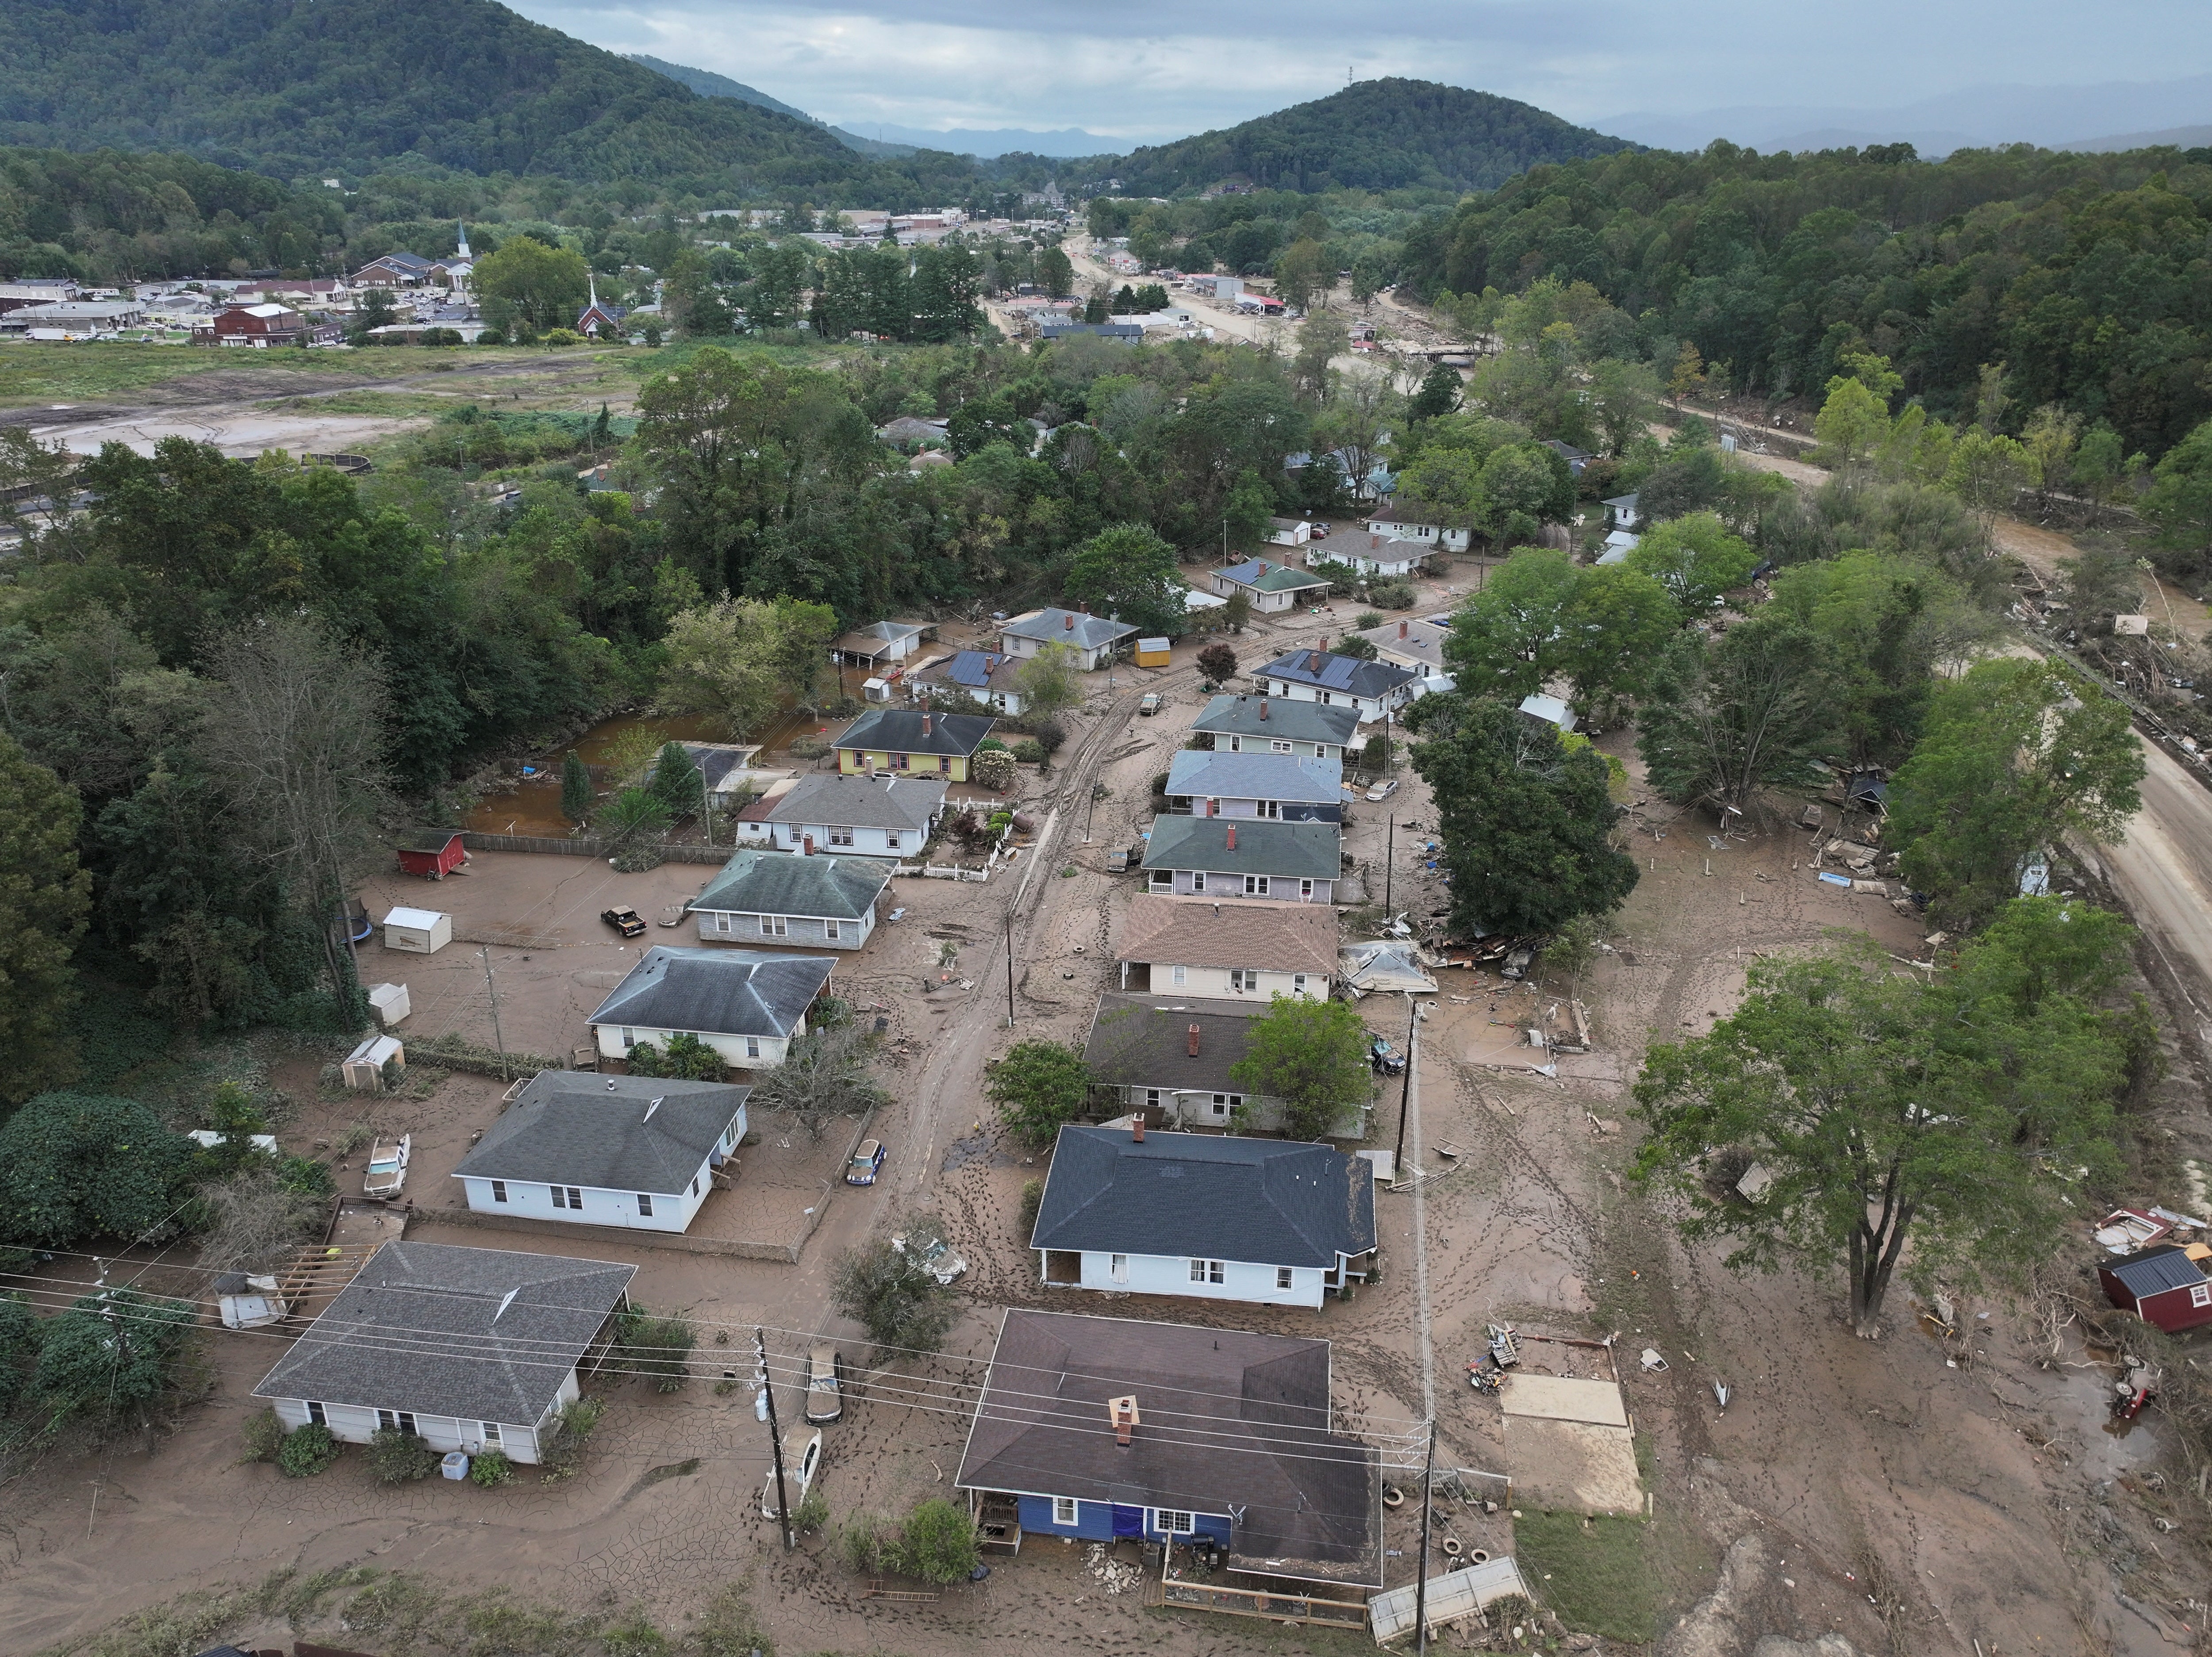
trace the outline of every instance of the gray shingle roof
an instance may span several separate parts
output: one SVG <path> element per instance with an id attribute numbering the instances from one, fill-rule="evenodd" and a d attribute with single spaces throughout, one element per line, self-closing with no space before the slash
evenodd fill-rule
<path id="1" fill-rule="evenodd" d="M 1333 823 L 1163 815 L 1153 819 L 1143 862 L 1144 869 L 1197 870 L 1301 878 L 1336 878 L 1341 872 L 1340 828 Z M 1236 842 L 1232 850 L 1228 843 L 1232 833 Z"/>
<path id="2" fill-rule="evenodd" d="M 1359 722 L 1356 707 L 1279 698 L 1224 694 L 1211 699 L 1192 729 L 1219 735 L 1253 735 L 1341 745 L 1352 741 Z"/>
<path id="3" fill-rule="evenodd" d="M 865 918 L 890 881 L 893 865 L 884 859 L 756 849 L 739 850 L 688 907 L 694 910 L 851 920 Z"/>
<path id="4" fill-rule="evenodd" d="M 721 1035 L 788 1036 L 827 984 L 836 962 L 830 957 L 776 954 L 740 950 L 655 946 L 591 1015 L 588 1023 Z"/>
<path id="5" fill-rule="evenodd" d="M 1178 998 L 1170 995 L 1109 992 L 1102 996 L 1084 1047 L 1085 1061 L 1098 1081 L 1110 1085 L 1155 1087 L 1212 1091 L 1246 1091 L 1228 1072 L 1247 1053 L 1251 1021 L 1267 1009 L 1249 1003 Z M 1189 1053 L 1189 1032 L 1192 1025 L 1199 1026 L 1199 1053 Z"/>
<path id="6" fill-rule="evenodd" d="M 398 1241 L 385 1243 L 255 1388 L 253 1396 L 307 1399 L 532 1426 L 555 1405 L 559 1387 L 624 1296 L 635 1266 L 538 1253 Z"/>
<path id="7" fill-rule="evenodd" d="M 2207 1281 L 2205 1275 L 2181 1247 L 2166 1244 L 2108 1262 L 2105 1268 L 2139 1299 L 2178 1288 L 2196 1286 Z"/>
<path id="8" fill-rule="evenodd" d="M 875 709 L 861 716 L 834 745 L 840 750 L 867 750 L 898 753 L 966 756 L 975 750 L 995 723 L 994 719 L 974 715 L 946 714 L 932 716 L 920 710 Z"/>
<path id="9" fill-rule="evenodd" d="M 1068 1126 L 1060 1132 L 1032 1241 L 1032 1247 L 1213 1258 L 1274 1266 L 1334 1266 L 1339 1253 L 1358 1254 L 1376 1246 L 1373 1179 L 1370 1163 L 1327 1145 L 1273 1139 L 1154 1131 L 1139 1142 L 1125 1130 Z"/>
<path id="10" fill-rule="evenodd" d="M 715 1083 L 543 1070 L 457 1166 L 453 1177 L 477 1177 L 673 1195 L 683 1193 L 744 1108 L 750 1087 Z"/>
<path id="11" fill-rule="evenodd" d="M 1105 617 L 1050 607 L 1013 618 L 1000 627 L 1003 635 L 1034 639 L 1047 642 L 1064 642 L 1084 649 L 1097 649 L 1137 634 L 1139 628 Z"/>
<path id="12" fill-rule="evenodd" d="M 1370 699 L 1385 695 L 1417 677 L 1410 669 L 1325 652 L 1301 650 L 1282 655 L 1256 671 L 1256 677 L 1337 690 Z"/>
<path id="13" fill-rule="evenodd" d="M 1342 804 L 1342 763 L 1334 757 L 1179 750 L 1171 763 L 1166 792 L 1170 798 L 1184 796 L 1280 801 L 1309 804 Z"/>
<path id="14" fill-rule="evenodd" d="M 765 812 L 763 820 L 774 823 L 885 828 L 926 828 L 944 806 L 947 785 L 934 778 L 871 778 L 817 773 L 802 779 Z"/>
<path id="15" fill-rule="evenodd" d="M 1233 1514 L 1231 1551 L 1240 1569 L 1320 1580 L 1382 1585 L 1381 1460 L 1372 1447 L 1329 1431 L 1330 1346 L 1323 1341 L 1197 1326 L 1013 1309 L 1006 1317 L 956 1480 L 957 1488 L 1053 1494 L 1092 1502 Z M 1108 1429 L 1107 1399 L 1135 1393 L 1140 1420 L 1126 1449 Z"/>

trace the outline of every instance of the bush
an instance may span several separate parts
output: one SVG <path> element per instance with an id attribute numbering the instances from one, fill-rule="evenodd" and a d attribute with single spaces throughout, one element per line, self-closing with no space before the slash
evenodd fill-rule
<path id="1" fill-rule="evenodd" d="M 817 759 L 831 751 L 830 744 L 819 737 L 809 735 L 794 737 L 789 745 L 789 751 L 794 758 L 810 760 Z"/>
<path id="2" fill-rule="evenodd" d="M 933 1351 L 940 1348 L 957 1310 L 951 1291 L 940 1284 L 908 1256 L 892 1247 L 887 1238 L 879 1237 L 843 1253 L 833 1265 L 832 1296 L 837 1308 L 860 1323 L 878 1348 Z"/>
<path id="3" fill-rule="evenodd" d="M 275 1455 L 279 1472 L 290 1478 L 308 1478 L 321 1472 L 337 1459 L 340 1445 L 326 1426 L 311 1422 L 286 1433 Z"/>
<path id="4" fill-rule="evenodd" d="M 1184 745 L 1188 750 L 1198 751 L 1214 751 L 1216 748 L 1215 734 L 1208 731 L 1194 732 Z"/>
<path id="5" fill-rule="evenodd" d="M 720 1082 L 726 1067 L 722 1055 L 695 1035 L 680 1031 L 671 1037 L 665 1051 L 648 1042 L 638 1042 L 627 1056 L 630 1074 L 637 1076 Z"/>
<path id="6" fill-rule="evenodd" d="M 1217 685 L 1225 684 L 1234 678 L 1237 670 L 1237 659 L 1232 648 L 1225 643 L 1217 642 L 1206 646 L 1195 655 L 1196 665 L 1206 679 Z"/>
<path id="7" fill-rule="evenodd" d="M 599 1637 L 606 1657 L 668 1657 L 674 1648 L 667 1636 L 659 1630 L 641 1607 L 632 1611 L 624 1619 L 606 1628 Z"/>
<path id="8" fill-rule="evenodd" d="M 272 1407 L 263 1409 L 246 1417 L 241 1429 L 246 1450 L 246 1460 L 253 1461 L 270 1461 L 276 1458 L 288 1435 L 288 1431 Z"/>
<path id="9" fill-rule="evenodd" d="M 1032 728 L 1035 743 L 1048 756 L 1056 752 L 1065 744 L 1066 731 L 1056 718 L 1047 717 L 1036 724 Z"/>
<path id="10" fill-rule="evenodd" d="M 1369 610 L 1359 613 L 1353 624 L 1356 630 L 1363 631 L 1382 625 L 1386 618 L 1378 611 Z"/>
<path id="11" fill-rule="evenodd" d="M 480 1487 L 492 1488 L 509 1481 L 514 1477 L 514 1464 L 503 1449 L 490 1448 L 477 1453 L 472 1457 L 470 1471 L 470 1480 Z"/>
<path id="12" fill-rule="evenodd" d="M 932 1498 L 918 1504 L 904 1524 L 896 1555 L 902 1572 L 933 1583 L 948 1584 L 966 1580 L 975 1569 L 979 1554 L 975 1525 L 964 1509 L 944 1498 Z"/>
<path id="13" fill-rule="evenodd" d="M 793 1522 L 797 1529 L 807 1532 L 820 1532 L 828 1522 L 830 1512 L 828 1503 L 818 1482 L 811 1485 L 793 1512 Z"/>
<path id="14" fill-rule="evenodd" d="M 1032 1179 L 1025 1182 L 1023 1188 L 1018 1212 L 1019 1234 L 1024 1239 L 1032 1235 L 1041 1205 L 1044 1188 L 1042 1181 Z"/>
<path id="15" fill-rule="evenodd" d="M 1024 737 L 1016 743 L 1012 750 L 1015 758 L 1018 762 L 1042 765 L 1047 757 L 1047 751 L 1037 740 L 1030 737 Z"/>
<path id="16" fill-rule="evenodd" d="M 970 762 L 970 774 L 975 783 L 995 792 L 1005 791 L 1016 777 L 1016 762 L 1013 754 L 1002 744 L 994 747 L 987 746 L 974 756 Z"/>
<path id="17" fill-rule="evenodd" d="M 584 343 L 584 337 L 572 330 L 556 327 L 548 331 L 543 337 L 543 343 L 550 347 L 572 347 Z"/>
<path id="18" fill-rule="evenodd" d="M 989 1070 L 985 1093 L 997 1108 L 1000 1120 L 1030 1147 L 1041 1150 L 1052 1146 L 1061 1126 L 1079 1118 L 1087 1104 L 1091 1076 L 1082 1057 L 1063 1044 L 1048 1041 L 1019 1041 Z"/>
<path id="19" fill-rule="evenodd" d="M 540 1433 L 541 1462 L 546 1469 L 544 1477 L 549 1483 L 573 1476 L 579 1469 L 588 1438 L 604 1415 L 606 1405 L 597 1397 L 583 1396 L 568 1405 L 555 1417 L 550 1434 Z"/>
<path id="20" fill-rule="evenodd" d="M 895 1544 L 882 1520 L 872 1514 L 855 1514 L 837 1530 L 835 1545 L 846 1566 L 856 1575 L 872 1576 L 880 1575 L 896 1557 Z"/>
<path id="21" fill-rule="evenodd" d="M 418 1435 L 386 1429 L 372 1435 L 368 1452 L 368 1464 L 380 1482 L 389 1484 L 418 1481 L 438 1471 L 441 1456 Z"/>
<path id="22" fill-rule="evenodd" d="M 696 1335 L 691 1322 L 678 1316 L 655 1317 L 643 1306 L 634 1306 L 617 1317 L 617 1338 L 621 1364 L 626 1372 L 656 1378 L 656 1390 L 663 1393 L 678 1391 L 688 1374 L 690 1355 L 696 1345 Z"/>
<path id="23" fill-rule="evenodd" d="M 1370 586 L 1369 596 L 1374 604 L 1385 609 L 1401 610 L 1411 608 L 1417 601 L 1417 591 L 1411 582 L 1401 578 L 1395 578 L 1374 583 Z"/>

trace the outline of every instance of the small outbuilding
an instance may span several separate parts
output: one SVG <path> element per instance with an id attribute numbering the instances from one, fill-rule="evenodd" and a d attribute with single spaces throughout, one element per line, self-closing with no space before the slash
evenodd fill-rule
<path id="1" fill-rule="evenodd" d="M 397 906 L 389 911 L 384 923 L 386 948 L 410 952 L 429 954 L 437 952 L 453 940 L 452 917 L 443 913 Z"/>
<path id="2" fill-rule="evenodd" d="M 466 863 L 468 856 L 459 831 L 433 831 L 413 834 L 398 847 L 398 865 L 403 873 L 438 880 Z"/>
<path id="3" fill-rule="evenodd" d="M 2138 1251 L 2100 1265 L 2097 1274 L 2112 1305 L 2133 1313 L 2169 1334 L 2212 1322 L 2212 1280 L 2207 1279 L 2202 1261 L 2182 1246 L 2166 1244 Z M 2212 1249 L 2203 1258 L 2212 1259 Z"/>
<path id="4" fill-rule="evenodd" d="M 1170 640 L 1165 637 L 1140 638 L 1137 641 L 1134 657 L 1135 665 L 1140 667 L 1167 667 L 1170 660 Z"/>

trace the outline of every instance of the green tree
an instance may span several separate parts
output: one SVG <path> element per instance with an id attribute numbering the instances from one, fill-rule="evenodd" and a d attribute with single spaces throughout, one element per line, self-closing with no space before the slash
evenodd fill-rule
<path id="1" fill-rule="evenodd" d="M 588 272 L 583 256 L 572 249 L 555 248 L 530 236 L 516 236 L 476 264 L 471 281 L 484 306 L 486 320 L 499 329 L 518 325 L 540 334 L 555 327 L 572 325 L 587 301 Z"/>
<path id="2" fill-rule="evenodd" d="M 2026 865 L 2070 833 L 2107 841 L 2118 841 L 2140 804 L 2136 788 L 2146 765 L 2125 707 L 2066 663 L 2009 658 L 1984 661 L 1936 693 L 1915 751 L 1892 780 L 1888 840 L 1901 847 L 1904 875 L 1916 889 L 1932 894 L 1941 914 L 1965 924 L 1978 923 L 2016 894 Z"/>
<path id="3" fill-rule="evenodd" d="M 1450 924 L 1455 936 L 1468 938 L 1494 932 L 1524 935 L 1554 933 L 1578 913 L 1608 913 L 1624 901 L 1637 882 L 1636 861 L 1613 844 L 1619 809 L 1610 798 L 1608 767 L 1592 749 L 1568 750 L 1552 726 L 1522 717 L 1509 701 L 1474 698 L 1425 725 L 1425 739 L 1412 747 L 1412 763 L 1434 792 L 1451 886 Z"/>
<path id="4" fill-rule="evenodd" d="M 1075 652 L 1056 640 L 1043 646 L 1017 670 L 1014 684 L 1022 699 L 1024 718 L 1043 719 L 1081 703 L 1082 693 L 1075 665 Z"/>
<path id="5" fill-rule="evenodd" d="M 816 693 L 830 639 L 836 634 L 836 613 L 826 605 L 789 599 L 728 598 L 678 614 L 671 620 L 657 705 L 663 713 L 707 715 L 733 737 L 743 739 L 763 730 L 781 710 L 785 696 L 793 695 L 804 704 Z"/>
<path id="6" fill-rule="evenodd" d="M 696 1325 L 681 1314 L 654 1315 L 641 1303 L 627 1304 L 616 1318 L 617 1357 L 623 1371 L 654 1379 L 656 1391 L 665 1393 L 677 1392 L 689 1375 L 690 1357 L 697 1341 Z"/>
<path id="7" fill-rule="evenodd" d="M 571 748 L 564 756 L 561 778 L 561 807 L 563 816 L 574 823 L 580 825 L 591 814 L 594 795 L 589 770 L 574 750 Z"/>
<path id="8" fill-rule="evenodd" d="M 1455 614 L 1443 653 L 1462 690 L 1471 696 L 1494 696 L 1516 703 L 1565 668 L 1566 659 L 1577 642 L 1569 633 L 1569 619 L 1581 584 L 1580 574 L 1565 554 L 1550 549 L 1522 548 L 1490 574 L 1482 588 Z"/>
<path id="9" fill-rule="evenodd" d="M 1863 1336 L 1878 1333 L 1890 1279 L 1909 1247 L 1916 1275 L 1967 1286 L 1990 1277 L 2017 1284 L 2027 1267 L 2046 1262 L 2080 1218 L 2068 1195 L 2081 1174 L 2108 1176 L 2118 1168 L 2114 1102 L 2128 1074 L 2125 1017 L 2100 1010 L 2092 998 L 2123 969 L 2126 929 L 2095 922 L 2087 906 L 2046 907 L 2001 926 L 1960 953 L 1954 970 L 1928 980 L 1899 977 L 1877 947 L 1861 940 L 1811 957 L 1754 962 L 1747 1000 L 1707 1036 L 1652 1048 L 1636 1088 L 1637 1114 L 1651 1130 L 1637 1156 L 1635 1174 L 1676 1199 L 1688 1240 L 1733 1240 L 1728 1266 L 1772 1270 L 1788 1258 L 1821 1272 L 1844 1267 L 1852 1323 Z M 1771 1178 L 1756 1199 L 1712 1201 L 1712 1171 L 1755 1163 Z M 2065 942 L 2064 926 L 2075 917 L 2089 922 L 2087 950 Z"/>
<path id="10" fill-rule="evenodd" d="M 1663 585 L 1626 565 L 1591 566 L 1577 570 L 1571 595 L 1559 614 L 1560 636 L 1547 656 L 1571 681 L 1577 701 L 1590 707 L 1607 696 L 1640 696 L 1668 644 L 1681 626 L 1681 611 Z"/>
<path id="11" fill-rule="evenodd" d="M 45 1324 L 20 1292 L 0 1293 L 0 1409 L 12 1405 L 30 1384 Z"/>
<path id="12" fill-rule="evenodd" d="M 980 1557 L 975 1526 L 965 1508 L 947 1499 L 935 1496 L 919 1502 L 902 1524 L 896 1555 L 902 1573 L 940 1585 L 966 1581 L 975 1569 Z"/>
<path id="13" fill-rule="evenodd" d="M 1657 411 L 1659 387 L 1656 373 L 1644 364 L 1606 358 L 1589 366 L 1589 408 L 1604 453 L 1618 457 L 1625 452 L 1632 442 L 1644 434 Z"/>
<path id="14" fill-rule="evenodd" d="M 1037 257 L 1036 265 L 1037 282 L 1047 294 L 1054 299 L 1065 299 L 1073 291 L 1073 274 L 1072 263 L 1064 250 L 1056 244 L 1044 249 Z"/>
<path id="15" fill-rule="evenodd" d="M 1815 639 L 1785 616 L 1760 615 L 1711 643 L 1695 631 L 1679 634 L 1654 669 L 1639 714 L 1638 749 L 1653 788 L 1676 804 L 1704 805 L 1720 814 L 1746 810 L 1763 789 L 1811 787 L 1820 775 L 1814 764 L 1831 740 L 1835 713 Z"/>
<path id="16" fill-rule="evenodd" d="M 1356 1011 L 1348 1002 L 1288 997 L 1274 994 L 1266 1013 L 1249 1023 L 1246 1053 L 1231 1069 L 1231 1077 L 1246 1092 L 1285 1102 L 1284 1132 L 1291 1139 L 1312 1140 L 1334 1132 L 1373 1096 L 1366 1030 Z"/>
<path id="17" fill-rule="evenodd" d="M 696 812 L 702 809 L 702 775 L 682 744 L 672 741 L 664 744 L 656 759 L 648 786 L 672 818 Z"/>
<path id="18" fill-rule="evenodd" d="M 1730 533 L 1716 513 L 1698 512 L 1660 524 L 1644 533 L 1627 557 L 1628 567 L 1656 580 L 1686 616 L 1700 616 L 1718 603 L 1723 593 L 1744 584 L 1759 561 L 1758 555 L 1747 542 Z"/>
<path id="19" fill-rule="evenodd" d="M 99 1236 L 138 1241 L 175 1229 L 178 1207 L 191 1174 L 193 1142 L 169 1131 L 152 1109 L 137 1101 L 83 1092 L 59 1091 L 37 1095 L 0 1126 L 0 1166 L 9 1169 L 0 1199 L 5 1239 L 12 1244 L 62 1249 Z"/>
<path id="20" fill-rule="evenodd" d="M 1415 421 L 1428 421 L 1452 412 L 1458 405 L 1464 385 L 1458 369 L 1438 361 L 1428 371 L 1407 407 L 1408 417 Z"/>
<path id="21" fill-rule="evenodd" d="M 641 1076 L 702 1081 L 721 1081 L 728 1066 L 721 1053 L 690 1032 L 672 1033 L 664 1051 L 651 1042 L 636 1042 L 627 1057 L 629 1073 Z"/>
<path id="22" fill-rule="evenodd" d="M 1004 1124 L 1032 1149 L 1047 1150 L 1055 1142 L 1060 1127 L 1079 1118 L 1086 1108 L 1091 1077 L 1082 1057 L 1063 1044 L 1048 1041 L 1018 1041 L 991 1067 L 986 1091 Z"/>
<path id="23" fill-rule="evenodd" d="M 1535 444 L 1515 444 L 1498 450 L 1485 461 L 1481 474 L 1481 494 L 1486 510 L 1489 531 L 1494 539 L 1508 543 L 1534 539 L 1542 524 L 1565 522 L 1575 510 L 1572 471 L 1556 452 Z"/>
<path id="24" fill-rule="evenodd" d="M 1861 464 L 1869 458 L 1890 435 L 1891 422 L 1886 401 L 1856 378 L 1838 376 L 1832 379 L 1823 404 L 1815 418 L 1814 433 L 1818 441 L 1817 460 L 1839 470 Z"/>
<path id="25" fill-rule="evenodd" d="M 2160 546 L 2180 555 L 2184 567 L 2195 571 L 2212 567 L 2212 420 L 2206 420 L 2175 446 L 2153 469 L 2151 488 L 2142 501 L 2142 513 L 2155 529 Z M 2116 495 L 2120 470 L 2118 437 L 2099 447 L 2100 482 Z"/>
<path id="26" fill-rule="evenodd" d="M 940 1348 L 956 1315 L 957 1305 L 950 1290 L 941 1285 L 910 1255 L 893 1247 L 888 1238 L 878 1237 L 845 1251 L 832 1263 L 831 1298 L 839 1311 L 859 1323 L 881 1351 L 935 1351 Z"/>
<path id="27" fill-rule="evenodd" d="M 1104 530 L 1076 549 L 1063 589 L 1068 600 L 1087 604 L 1095 613 L 1115 616 L 1139 628 L 1141 634 L 1178 636 L 1188 629 L 1188 586 L 1181 577 L 1175 549 L 1146 525 L 1124 523 Z"/>
<path id="28" fill-rule="evenodd" d="M 1242 471 L 1227 495 L 1223 511 L 1228 541 L 1237 550 L 1249 550 L 1261 544 L 1267 533 L 1269 520 L 1274 513 L 1276 501 L 1255 471 Z"/>
<path id="29" fill-rule="evenodd" d="M 107 1290 L 80 1298 L 47 1324 L 41 1335 L 32 1387 L 40 1403 L 57 1417 L 85 1413 L 138 1420 L 169 1386 L 179 1350 L 198 1320 L 198 1308 L 188 1302 L 149 1295 L 126 1287 Z"/>
<path id="30" fill-rule="evenodd" d="M 70 956 L 84 930 L 90 902 L 91 875 L 79 868 L 76 841 L 82 814 L 77 795 L 47 768 L 31 761 L 12 738 L 0 734 L 0 1041 L 9 1056 L 6 1076 L 0 1077 L 0 1103 L 15 1104 L 42 1089 L 67 1081 L 76 1073 L 76 1059 L 65 1023 L 78 995 Z"/>
<path id="31" fill-rule="evenodd" d="M 2011 509 L 2020 493 L 2035 481 L 2030 456 L 2015 440 L 1976 429 L 1964 434 L 1956 441 L 1942 486 L 1988 520 Z"/>

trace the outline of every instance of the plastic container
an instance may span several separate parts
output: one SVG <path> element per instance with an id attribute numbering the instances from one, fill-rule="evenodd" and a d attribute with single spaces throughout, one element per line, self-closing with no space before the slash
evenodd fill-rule
<path id="1" fill-rule="evenodd" d="M 441 1474 L 446 1479 L 459 1481 L 467 1478 L 471 1464 L 471 1458 L 466 1453 L 458 1450 L 446 1454 L 441 1459 Z"/>

